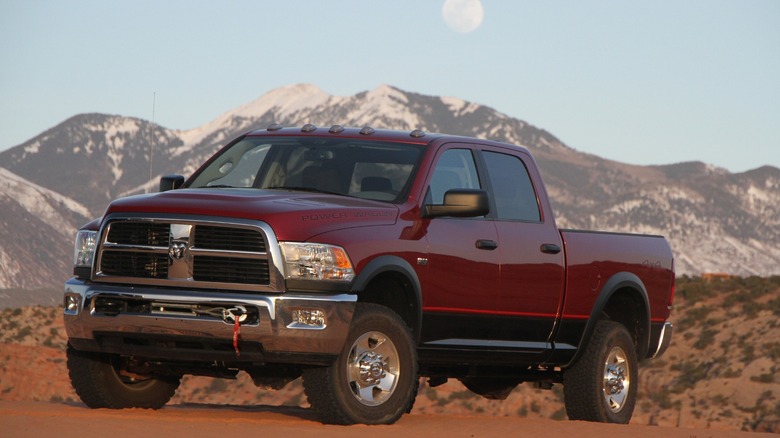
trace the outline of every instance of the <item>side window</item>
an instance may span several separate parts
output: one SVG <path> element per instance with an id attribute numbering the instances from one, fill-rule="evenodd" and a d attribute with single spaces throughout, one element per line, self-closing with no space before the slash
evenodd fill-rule
<path id="1" fill-rule="evenodd" d="M 516 156 L 492 152 L 483 153 L 494 195 L 498 219 L 532 221 L 539 222 L 541 217 L 534 188 L 531 182 L 527 169 L 521 159 Z"/>
<path id="2" fill-rule="evenodd" d="M 444 194 L 449 190 L 458 188 L 481 189 L 478 178 L 474 159 L 470 150 L 466 149 L 451 149 L 444 152 L 439 159 L 437 163 L 431 180 L 426 198 L 427 203 L 438 205 L 443 204 Z"/>

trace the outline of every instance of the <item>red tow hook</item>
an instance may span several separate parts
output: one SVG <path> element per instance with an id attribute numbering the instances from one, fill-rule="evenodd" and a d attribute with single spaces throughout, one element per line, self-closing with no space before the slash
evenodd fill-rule
<path id="1" fill-rule="evenodd" d="M 236 357 L 240 357 L 239 341 L 240 339 L 240 326 L 242 321 L 246 319 L 247 315 L 246 309 L 242 306 L 236 306 L 236 307 L 224 310 L 224 317 L 226 321 L 231 319 L 234 321 L 233 338 L 233 346 L 236 353 Z"/>

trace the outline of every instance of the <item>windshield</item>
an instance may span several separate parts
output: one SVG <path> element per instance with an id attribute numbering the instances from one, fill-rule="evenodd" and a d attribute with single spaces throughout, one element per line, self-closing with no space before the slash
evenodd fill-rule
<path id="1" fill-rule="evenodd" d="M 421 146 L 356 139 L 335 139 L 304 137 L 245 137 L 219 154 L 215 159 L 197 173 L 189 186 L 193 188 L 214 187 L 229 187 L 317 191 L 384 201 L 396 201 L 406 190 L 421 152 Z"/>

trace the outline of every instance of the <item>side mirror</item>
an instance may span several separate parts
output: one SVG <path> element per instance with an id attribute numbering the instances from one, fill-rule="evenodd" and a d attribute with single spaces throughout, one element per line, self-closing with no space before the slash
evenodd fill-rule
<path id="1" fill-rule="evenodd" d="M 184 176 L 180 175 L 166 175 L 161 177 L 159 187 L 159 192 L 163 192 L 176 189 L 182 186 L 185 180 Z"/>
<path id="2" fill-rule="evenodd" d="M 484 190 L 468 189 L 453 189 L 445 192 L 443 205 L 425 205 L 423 214 L 425 218 L 431 218 L 448 216 L 453 217 L 477 217 L 486 215 L 490 212 L 488 195 Z"/>

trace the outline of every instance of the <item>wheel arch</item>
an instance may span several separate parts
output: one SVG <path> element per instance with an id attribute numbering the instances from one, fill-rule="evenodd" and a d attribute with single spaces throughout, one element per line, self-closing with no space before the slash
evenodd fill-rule
<path id="1" fill-rule="evenodd" d="M 409 262 L 399 257 L 390 255 L 383 255 L 373 259 L 362 269 L 353 283 L 351 292 L 358 295 L 358 301 L 383 305 L 395 311 L 407 324 L 411 330 L 414 343 L 418 342 L 421 333 L 422 311 L 422 297 L 420 281 L 415 271 Z M 386 291 L 391 288 L 390 294 Z"/>
<path id="2" fill-rule="evenodd" d="M 649 346 L 650 334 L 650 308 L 647 290 L 640 278 L 631 272 L 621 272 L 615 274 L 606 281 L 595 301 L 577 349 L 576 353 L 567 366 L 571 365 L 577 361 L 590 341 L 599 320 L 604 319 L 611 320 L 622 324 L 626 327 L 635 343 L 637 358 L 641 359 L 646 357 Z"/>

